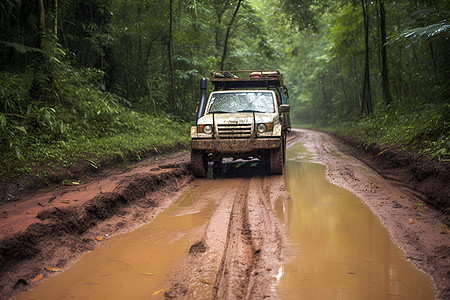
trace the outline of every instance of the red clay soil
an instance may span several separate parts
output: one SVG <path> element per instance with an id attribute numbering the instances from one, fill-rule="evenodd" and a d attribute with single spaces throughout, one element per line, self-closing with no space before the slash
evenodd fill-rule
<path id="1" fill-rule="evenodd" d="M 7 299 L 19 292 L 29 289 L 36 274 L 42 274 L 44 266 L 49 266 L 64 269 L 80 258 L 82 254 L 93 249 L 109 236 L 128 231 L 150 221 L 153 216 L 169 205 L 180 189 L 192 180 L 189 155 L 185 152 L 169 156 L 146 160 L 135 165 L 123 166 L 97 175 L 95 179 L 87 179 L 79 183 L 74 177 L 71 186 L 57 185 L 34 191 L 16 191 L 12 193 L 1 202 L 0 233 L 0 299 Z M 44 270 L 44 278 L 53 272 Z"/>
<path id="2" fill-rule="evenodd" d="M 374 143 L 368 144 L 357 139 L 340 135 L 335 136 L 348 146 L 345 151 L 362 161 L 378 172 L 383 177 L 400 186 L 408 187 L 418 197 L 428 204 L 441 211 L 448 217 L 450 210 L 450 161 L 440 161 L 405 151 L 388 148 Z M 447 226 L 450 226 L 450 219 L 447 219 Z"/>
<path id="3" fill-rule="evenodd" d="M 20 191 L 20 185 L 2 182 L 0 188 L 0 299 L 8 299 L 18 293 L 32 288 L 36 283 L 31 280 L 39 273 L 45 278 L 51 276 L 53 270 L 44 270 L 48 266 L 65 270 L 82 256 L 112 235 L 128 231 L 150 221 L 161 211 L 170 205 L 180 192 L 193 178 L 190 168 L 190 154 L 184 151 L 170 156 L 146 160 L 131 166 L 120 166 L 106 172 L 84 177 L 82 171 L 71 178 L 72 185 L 66 186 L 60 184 L 33 191 Z M 432 279 L 440 300 L 450 296 L 448 282 L 450 271 L 448 238 L 449 186 L 449 163 L 436 162 L 404 153 L 379 148 L 374 145 L 365 147 L 353 140 L 346 140 L 350 146 L 345 146 L 326 134 L 303 130 L 293 130 L 288 146 L 300 140 L 313 155 L 312 161 L 327 165 L 327 176 L 333 183 L 343 186 L 358 195 L 382 221 L 397 244 L 403 249 L 409 259 Z M 262 233 L 260 225 L 277 221 L 273 211 L 273 201 L 284 191 L 282 176 L 268 178 L 261 176 L 252 178 L 243 178 L 236 195 L 219 207 L 211 219 L 206 232 L 204 242 L 211 246 L 206 249 L 193 247 L 193 253 L 205 251 L 222 253 L 223 247 L 227 249 L 217 268 L 217 288 L 211 292 L 214 297 L 231 297 L 239 294 L 244 298 L 258 298 L 267 295 L 267 278 L 273 277 L 280 253 L 279 246 L 283 239 L 281 229 L 274 225 Z M 182 297 L 187 293 L 190 279 L 186 276 L 186 280 L 174 280 L 168 293 Z M 230 216 L 224 235 L 215 243 L 214 239 L 224 228 L 215 228 L 214 217 L 222 218 L 221 209 Z M 204 256 L 192 254 L 190 258 L 189 265 L 205 264 Z M 236 253 L 247 253 L 239 257 L 246 268 L 237 270 L 234 260 Z M 418 200 L 431 206 L 429 210 L 411 208 Z M 412 211 L 417 222 L 412 227 L 402 220 L 408 220 Z M 377 171 L 362 170 L 361 161 Z M 447 220 L 447 226 L 436 230 L 442 220 Z M 239 288 L 234 277 L 244 281 Z M 348 157 L 345 152 L 350 153 L 358 159 Z M 242 242 L 235 244 L 234 235 Z"/>

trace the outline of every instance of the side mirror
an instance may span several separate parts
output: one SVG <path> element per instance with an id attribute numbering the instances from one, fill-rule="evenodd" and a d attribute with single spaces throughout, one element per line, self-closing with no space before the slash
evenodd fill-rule
<path id="1" fill-rule="evenodd" d="M 289 113 L 290 111 L 290 105 L 286 104 L 282 104 L 284 105 L 280 105 L 278 108 L 278 112 L 281 113 Z"/>

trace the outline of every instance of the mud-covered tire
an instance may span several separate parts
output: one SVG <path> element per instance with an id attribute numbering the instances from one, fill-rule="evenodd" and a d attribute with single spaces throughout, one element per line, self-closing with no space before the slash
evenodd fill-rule
<path id="1" fill-rule="evenodd" d="M 270 152 L 270 170 L 271 174 L 276 175 L 281 175 L 283 174 L 284 166 L 284 149 L 283 145 L 280 145 L 280 147 L 275 149 L 271 149 Z"/>
<path id="2" fill-rule="evenodd" d="M 207 171 L 207 163 L 205 159 L 204 155 L 201 151 L 193 150 L 191 152 L 191 165 L 193 174 L 195 177 L 202 178 L 206 177 Z"/>
<path id="3" fill-rule="evenodd" d="M 279 148 L 270 150 L 269 159 L 270 173 L 276 175 L 282 175 L 284 171 L 285 167 L 286 155 L 286 134 L 283 134 L 281 140 L 281 144 Z"/>

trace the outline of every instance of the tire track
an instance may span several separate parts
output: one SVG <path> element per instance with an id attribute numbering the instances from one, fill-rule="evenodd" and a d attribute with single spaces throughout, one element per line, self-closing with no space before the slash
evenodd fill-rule
<path id="1" fill-rule="evenodd" d="M 274 192 L 284 190 L 284 177 L 266 177 L 255 179 L 252 184 L 255 186 L 250 189 L 256 192 L 249 195 L 248 204 L 248 208 L 250 229 L 255 250 L 253 275 L 250 279 L 252 289 L 250 293 L 253 298 L 261 298 L 276 297 L 276 295 L 271 289 L 276 282 L 276 276 L 282 263 L 283 253 L 285 241 L 284 229 L 280 221 L 277 216 L 275 208 L 275 203 L 281 195 Z"/>
<path id="2" fill-rule="evenodd" d="M 275 277 L 282 262 L 284 238 L 283 229 L 275 211 L 274 204 L 279 198 L 274 196 L 273 190 L 284 190 L 284 178 L 280 176 L 254 177 L 250 179 L 244 179 L 241 183 L 239 190 L 234 199 L 233 209 L 231 213 L 227 238 L 227 246 L 224 250 L 222 264 L 216 282 L 217 293 L 214 298 L 223 299 L 243 299 L 275 297 L 275 295 L 271 290 L 271 286 L 275 281 Z"/>
<path id="3" fill-rule="evenodd" d="M 223 254 L 221 265 L 218 272 L 215 284 L 216 291 L 215 298 L 224 299 L 246 299 L 248 294 L 248 290 L 251 272 L 254 264 L 253 253 L 254 249 L 248 222 L 248 209 L 247 202 L 249 189 L 252 178 L 248 179 L 243 179 L 235 196 L 234 197 L 233 206 L 231 211 L 226 244 Z"/>
<path id="4" fill-rule="evenodd" d="M 169 294 L 181 299 L 241 299 L 278 298 L 273 288 L 282 265 L 285 241 L 285 229 L 278 217 L 275 208 L 275 202 L 286 197 L 284 176 L 266 176 L 260 173 L 249 177 L 233 178 L 211 182 L 211 191 L 205 192 L 217 201 L 215 211 L 203 230 L 202 240 L 206 246 L 206 252 L 188 256 L 180 266 L 170 281 Z M 291 146 L 304 138 L 305 134 L 301 131 L 293 130 L 287 137 L 287 147 Z"/>

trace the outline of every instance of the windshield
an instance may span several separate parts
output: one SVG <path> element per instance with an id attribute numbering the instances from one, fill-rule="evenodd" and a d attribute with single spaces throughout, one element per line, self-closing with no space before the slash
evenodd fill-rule
<path id="1" fill-rule="evenodd" d="M 275 112 L 274 107 L 273 94 L 269 92 L 251 92 L 247 91 L 245 92 L 215 93 L 211 95 L 211 96 L 207 110 L 207 113 L 225 113 L 248 112 L 252 112 L 271 113 Z"/>

